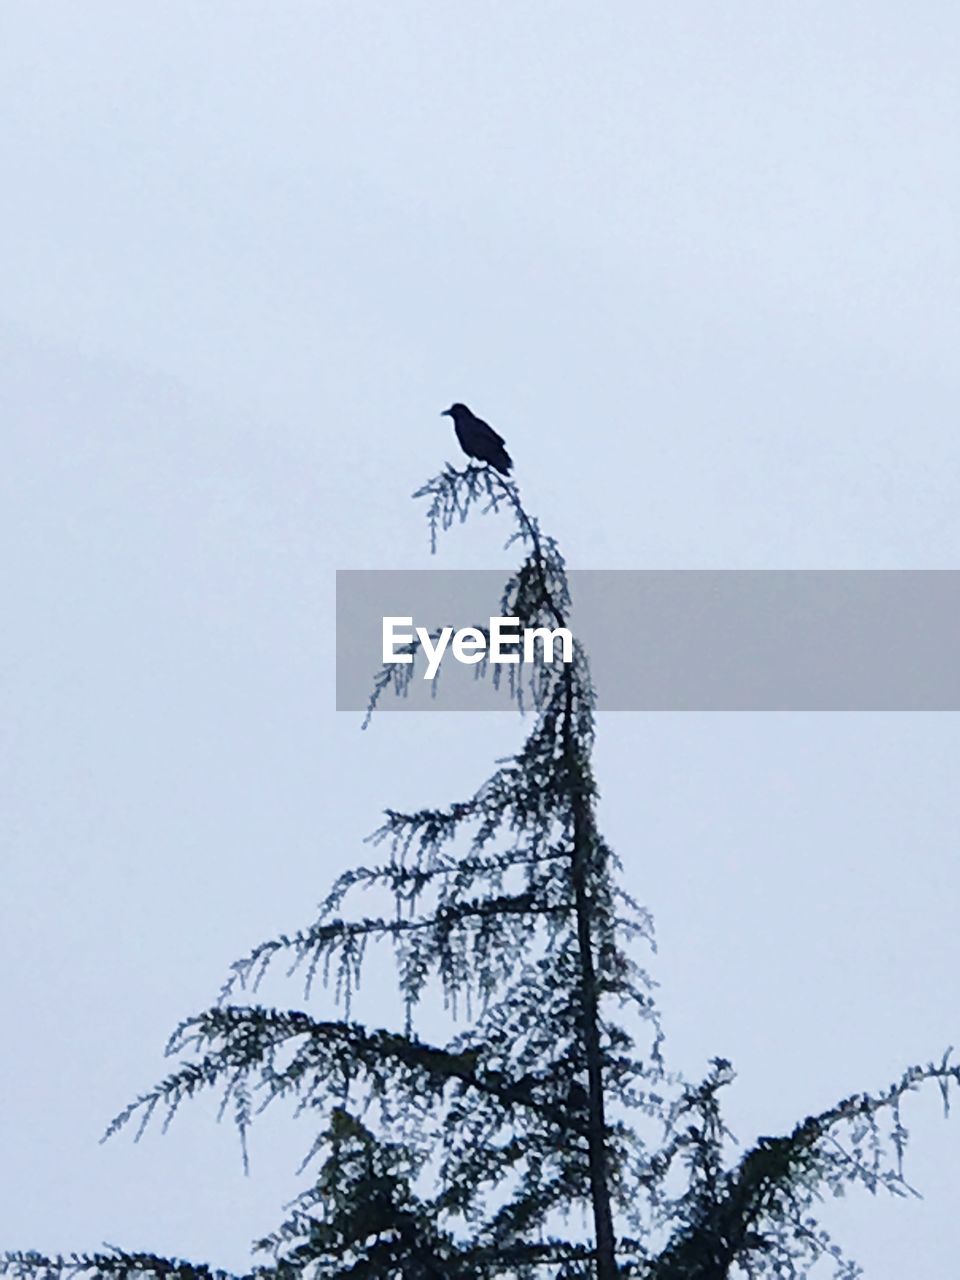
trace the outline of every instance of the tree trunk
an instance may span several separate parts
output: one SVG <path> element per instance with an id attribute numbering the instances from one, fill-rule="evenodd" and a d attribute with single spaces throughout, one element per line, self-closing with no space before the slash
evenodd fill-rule
<path id="1" fill-rule="evenodd" d="M 603 1077 L 602 1073 L 598 999 L 592 940 L 592 904 L 588 891 L 588 876 L 595 835 L 591 804 L 585 789 L 573 731 L 573 676 L 568 667 L 563 734 L 573 825 L 572 878 L 574 890 L 581 977 L 582 1032 L 587 1063 L 588 1085 L 588 1140 L 590 1183 L 595 1232 L 597 1280 L 616 1280 L 618 1274 L 608 1175 Z"/>

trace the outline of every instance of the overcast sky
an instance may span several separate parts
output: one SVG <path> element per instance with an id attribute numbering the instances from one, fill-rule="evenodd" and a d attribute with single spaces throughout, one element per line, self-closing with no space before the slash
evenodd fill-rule
<path id="1" fill-rule="evenodd" d="M 433 563 L 413 488 L 458 453 L 441 407 L 464 399 L 506 436 L 524 497 L 578 568 L 955 568 L 959 550 L 960 15 L 952 3 L 486 3 L 11 3 L 0 12 L 2 463 L 0 467 L 0 828 L 4 1053 L 0 1059 L 0 1246 L 55 1251 L 117 1243 L 241 1268 L 290 1195 L 307 1135 L 279 1111 L 254 1131 L 246 1180 L 234 1136 L 205 1105 L 187 1107 L 167 1136 L 97 1145 L 107 1119 L 166 1069 L 160 1049 L 176 1022 L 210 1002 L 230 962 L 266 935 L 307 922 L 336 872 L 356 862 L 382 807 L 443 803 L 470 791 L 525 729 L 511 716 L 386 715 L 361 735 L 358 716 L 334 713 L 333 605 L 336 568 L 504 566 L 506 526 L 492 517 L 452 534 Z M 957 1039 L 960 719 L 953 715 L 622 715 L 600 720 L 601 824 L 624 860 L 628 888 L 654 911 L 670 1062 L 695 1077 L 715 1053 L 734 1060 L 729 1119 L 746 1142 L 863 1088 L 878 1088 Z M 911 1174 L 925 1201 L 847 1200 L 827 1217 L 873 1280 L 950 1272 L 959 1250 L 960 1122 L 942 1123 L 933 1097 L 913 1103 Z"/>

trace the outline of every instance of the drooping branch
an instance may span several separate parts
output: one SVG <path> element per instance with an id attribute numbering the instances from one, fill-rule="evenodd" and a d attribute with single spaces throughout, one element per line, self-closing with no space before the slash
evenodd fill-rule
<path id="1" fill-rule="evenodd" d="M 673 1226 L 672 1238 L 649 1273 L 651 1280 L 687 1280 L 694 1275 L 709 1280 L 725 1280 L 738 1265 L 749 1275 L 762 1274 L 766 1260 L 776 1260 L 774 1275 L 800 1280 L 819 1257 L 828 1256 L 835 1264 L 838 1277 L 859 1274 L 809 1212 L 822 1189 L 839 1192 L 848 1185 L 861 1185 L 875 1195 L 880 1189 L 899 1196 L 913 1192 L 902 1173 L 906 1134 L 900 1115 L 901 1100 L 927 1083 L 938 1084 L 947 1115 L 950 1088 L 960 1086 L 960 1066 L 949 1064 L 949 1050 L 939 1062 L 911 1068 L 897 1081 L 877 1094 L 857 1094 L 798 1124 L 788 1136 L 761 1138 L 734 1166 L 726 1168 L 721 1144 L 727 1133 L 720 1120 L 716 1091 L 733 1080 L 729 1063 L 718 1059 L 711 1077 L 681 1098 L 673 1115 L 674 1134 L 654 1172 L 661 1181 L 676 1155 L 687 1155 L 689 1186 L 681 1199 L 663 1202 L 662 1221 Z M 889 1113 L 894 1125 L 890 1135 L 881 1133 L 879 1117 Z"/>
<path id="2" fill-rule="evenodd" d="M 13 1280 L 92 1280 L 110 1276 L 114 1280 L 252 1280 L 257 1271 L 240 1275 L 201 1264 L 193 1264 L 179 1259 L 167 1258 L 147 1252 L 135 1253 L 115 1249 L 109 1252 L 46 1256 L 36 1252 L 11 1252 L 0 1256 L 0 1276 L 9 1276 Z"/>

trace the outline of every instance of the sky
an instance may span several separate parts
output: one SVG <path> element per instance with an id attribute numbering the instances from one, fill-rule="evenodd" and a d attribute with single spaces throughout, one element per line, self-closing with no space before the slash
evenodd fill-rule
<path id="1" fill-rule="evenodd" d="M 0 830 L 4 1049 L 0 1062 L 0 1246 L 54 1251 L 120 1244 L 239 1268 L 295 1190 L 305 1136 L 279 1111 L 254 1130 L 246 1179 L 235 1136 L 206 1103 L 187 1108 L 167 1134 L 97 1143 L 109 1117 L 163 1073 L 166 1034 L 213 998 L 231 962 L 260 939 L 307 922 L 336 873 L 357 861 L 383 807 L 443 803 L 472 790 L 525 731 L 518 717 L 452 714 L 384 715 L 362 734 L 358 716 L 334 712 L 334 573 L 341 568 L 508 567 L 507 525 L 491 516 L 449 534 L 434 561 L 414 488 L 459 453 L 441 408 L 463 399 L 505 435 L 524 499 L 578 569 L 956 568 L 960 544 L 958 405 L 960 326 L 960 14 L 948 3 L 737 4 L 391 3 L 12 3 L 0 12 L 0 199 L 3 464 L 0 468 Z M 717 1053 L 735 1063 L 727 1117 L 746 1143 L 864 1088 L 877 1089 L 956 1042 L 960 722 L 955 714 L 680 714 L 603 715 L 597 745 L 602 827 L 622 858 L 627 888 L 654 912 L 668 1055 L 692 1077 Z M 912 1103 L 910 1176 L 924 1200 L 852 1196 L 823 1215 L 873 1280 L 947 1272 L 956 1258 L 960 1129 L 929 1096 Z"/>

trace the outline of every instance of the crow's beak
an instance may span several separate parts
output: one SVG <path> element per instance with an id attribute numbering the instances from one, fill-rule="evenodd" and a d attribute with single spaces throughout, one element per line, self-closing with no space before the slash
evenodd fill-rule
<path id="1" fill-rule="evenodd" d="M 441 411 L 440 416 L 451 416 L 449 408 L 448 410 Z"/>

